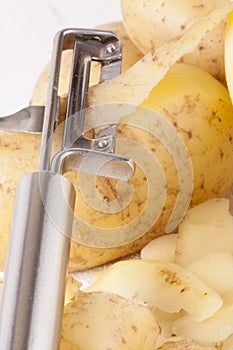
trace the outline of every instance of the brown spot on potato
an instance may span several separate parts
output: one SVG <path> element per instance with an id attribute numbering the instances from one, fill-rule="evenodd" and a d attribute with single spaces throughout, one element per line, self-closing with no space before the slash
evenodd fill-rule
<path id="1" fill-rule="evenodd" d="M 222 148 L 220 148 L 220 155 L 221 161 L 223 159 L 224 155 Z"/>
<path id="2" fill-rule="evenodd" d="M 126 341 L 124 337 L 122 337 L 121 342 L 124 344 L 126 344 Z"/>
<path id="3" fill-rule="evenodd" d="M 182 284 L 182 280 L 177 276 L 176 272 L 172 272 L 172 271 L 166 269 L 162 269 L 160 272 L 163 277 L 164 275 L 164 278 L 165 282 L 166 282 L 172 285 L 173 284 L 180 285 Z"/>

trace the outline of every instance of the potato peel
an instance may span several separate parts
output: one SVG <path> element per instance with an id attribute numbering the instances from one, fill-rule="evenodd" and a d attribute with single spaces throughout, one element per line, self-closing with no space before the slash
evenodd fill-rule
<path id="1" fill-rule="evenodd" d="M 233 9 L 233 1 L 228 1 L 230 2 L 223 7 L 219 2 L 219 7 L 204 17 L 203 17 L 187 30 L 184 33 L 178 40 L 169 42 L 152 51 L 130 68 L 123 74 L 118 76 L 110 81 L 106 81 L 90 89 L 89 104 L 90 106 L 108 103 L 126 103 L 135 105 L 139 104 L 147 98 L 150 92 L 166 74 L 172 65 L 173 65 L 184 55 L 192 51 L 206 34 L 210 31 Z"/>

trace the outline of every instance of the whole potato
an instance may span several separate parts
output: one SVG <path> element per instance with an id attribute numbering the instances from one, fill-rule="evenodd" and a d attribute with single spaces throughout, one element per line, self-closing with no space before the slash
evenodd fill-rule
<path id="1" fill-rule="evenodd" d="M 211 0 L 203 2 L 196 0 L 187 1 L 183 0 L 166 0 L 162 2 L 158 0 L 147 0 L 143 1 L 139 0 L 121 0 L 122 8 L 123 20 L 127 34 L 142 53 L 146 53 L 160 46 L 170 40 L 179 38 L 182 33 L 200 18 L 206 15 L 220 5 L 218 0 Z M 225 82 L 224 57 L 224 37 L 226 22 L 226 18 L 221 22 L 210 32 L 205 36 L 193 52 L 182 57 L 181 62 L 193 64 L 197 65 L 205 69 L 222 82 Z M 226 1 L 221 1 L 221 6 L 225 5 Z M 141 25 L 137 26 L 140 20 Z"/>

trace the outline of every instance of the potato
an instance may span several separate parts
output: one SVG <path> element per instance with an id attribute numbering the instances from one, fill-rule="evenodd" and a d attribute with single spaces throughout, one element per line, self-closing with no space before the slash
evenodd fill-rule
<path id="1" fill-rule="evenodd" d="M 149 212 L 152 206 L 145 211 L 148 191 L 146 185 L 152 186 L 152 181 L 146 180 L 146 177 L 159 172 L 153 167 L 156 159 L 165 173 L 166 181 L 167 196 L 159 221 L 155 220 L 147 234 L 133 243 L 118 249 L 99 250 L 93 249 L 91 253 L 95 260 L 101 253 L 102 263 L 111 254 L 117 258 L 124 254 L 138 250 L 154 237 L 164 232 L 177 198 L 178 182 L 178 173 L 174 159 L 169 152 L 173 150 L 172 146 L 167 150 L 158 138 L 162 137 L 163 127 L 157 128 L 157 120 L 153 113 L 149 115 L 151 110 L 157 111 L 172 124 L 186 144 L 192 162 L 194 186 L 192 200 L 192 206 L 212 197 L 220 196 L 225 192 L 232 182 L 233 178 L 230 159 L 233 159 L 231 135 L 233 130 L 232 105 L 227 92 L 223 86 L 207 73 L 199 68 L 190 65 L 176 64 L 165 77 L 154 89 L 142 105 L 146 109 L 141 109 L 121 119 L 121 123 L 118 127 L 118 137 L 130 140 L 134 148 L 122 147 L 119 152 L 132 158 L 138 165 L 135 175 L 131 181 L 134 191 L 134 196 L 130 204 L 125 209 L 115 213 L 108 213 L 95 210 L 78 195 L 76 215 L 81 221 L 97 228 L 102 227 L 108 228 L 125 226 L 128 235 L 131 231 L 129 224 L 142 213 L 148 216 L 148 224 L 156 217 L 156 212 Z M 116 190 L 116 182 L 106 179 L 90 180 L 86 187 L 93 185 L 89 189 L 97 190 L 99 195 L 103 202 L 107 199 L 111 208 L 111 201 L 121 198 Z M 82 263 L 83 268 L 91 266 L 89 261 L 84 258 L 84 248 L 72 245 L 71 264 L 71 270 L 79 269 Z M 144 160 L 151 165 L 147 171 Z M 147 128 L 147 121 L 151 117 L 151 124 Z M 190 195 L 187 189 L 187 201 Z M 152 155 L 149 162 L 146 158 Z M 186 181 L 191 177 L 187 174 Z M 184 177 L 187 168 L 182 173 Z M 135 227 L 135 232 L 140 229 Z M 147 119 L 142 117 L 148 115 Z M 183 214 L 186 211 L 182 208 Z"/>
<path id="2" fill-rule="evenodd" d="M 160 329 L 158 322 L 150 309 L 143 306 L 135 304 L 134 302 L 116 295 L 99 292 L 91 293 L 81 294 L 75 302 L 67 305 L 64 311 L 61 335 L 61 343 L 60 350 L 66 350 L 70 349 L 77 350 L 124 350 L 150 350 L 154 348 Z"/>
<path id="3" fill-rule="evenodd" d="M 188 266 L 188 270 L 192 271 L 193 273 L 214 290 L 221 296 L 224 298 L 224 294 L 228 293 L 229 291 L 233 290 L 233 256 L 231 253 L 224 251 L 216 251 L 208 253 L 192 261 Z"/>
<path id="4" fill-rule="evenodd" d="M 3 271 L 4 267 L 7 247 L 13 210 L 16 187 L 20 179 L 25 175 L 37 169 L 38 165 L 40 142 L 40 136 L 38 135 L 16 133 L 0 130 L 0 169 L 2 169 L 0 176 L 0 211 L 1 215 L 0 234 L 0 271 Z"/>
<path id="5" fill-rule="evenodd" d="M 175 320 L 177 320 L 182 315 L 183 311 L 182 311 L 179 313 L 168 313 L 158 309 L 154 309 L 156 310 L 154 311 L 160 325 L 161 329 L 161 331 L 158 337 L 156 344 L 156 349 L 161 346 L 169 340 L 167 339 L 172 339 L 174 342 L 174 335 L 172 332 L 172 326 Z M 180 338 L 176 337 L 176 341 L 177 340 Z"/>
<path id="6" fill-rule="evenodd" d="M 172 341 L 166 342 L 163 346 L 158 348 L 157 350 L 216 350 L 217 348 L 213 345 L 214 346 L 208 345 L 202 345 L 199 343 L 195 341 L 187 339 L 182 339 L 184 340 Z"/>
<path id="7" fill-rule="evenodd" d="M 226 28 L 225 37 L 225 65 L 226 79 L 228 88 L 231 98 L 232 102 L 233 100 L 233 77 L 232 64 L 231 62 L 233 50 L 233 10 L 228 16 L 227 24 Z"/>
<path id="8" fill-rule="evenodd" d="M 228 4 L 200 21 L 175 43 L 170 43 L 159 50 L 147 56 L 116 79 L 91 88 L 89 101 L 90 105 L 100 104 L 110 102 L 123 102 L 139 104 L 146 99 L 143 109 L 150 107 L 151 101 L 155 101 L 153 108 L 161 113 L 172 122 L 186 143 L 190 145 L 191 157 L 194 155 L 195 181 L 193 205 L 212 196 L 221 195 L 232 181 L 232 173 L 230 167 L 232 154 L 231 149 L 232 115 L 232 107 L 227 91 L 204 71 L 198 70 L 191 66 L 174 67 L 170 77 L 174 83 L 169 90 L 171 97 L 165 92 L 170 85 L 169 74 L 146 100 L 149 93 L 156 84 L 183 53 L 193 49 L 200 40 L 204 33 L 214 27 L 233 6 L 233 4 Z M 145 235 L 134 242 L 118 248 L 105 249 L 99 248 L 91 248 L 73 243 L 71 249 L 70 270 L 73 271 L 87 268 L 98 265 L 138 250 L 156 236 L 163 233 L 173 209 L 178 189 L 178 176 L 176 167 L 170 154 L 163 145 L 159 145 L 152 135 L 123 124 L 118 130 L 118 136 L 125 137 L 142 145 L 141 152 L 146 146 L 152 154 L 152 160 L 156 154 L 166 175 L 168 196 L 163 214 Z M 122 211 L 109 215 L 105 213 L 93 211 L 91 207 L 86 204 L 79 193 L 75 213 L 79 222 L 84 223 L 84 232 L 87 227 L 86 223 L 95 228 L 111 228 L 125 226 L 141 215 L 146 207 L 148 188 L 146 177 L 142 169 L 137 167 L 135 175 L 131 182 L 134 192 L 133 202 Z M 115 187 L 116 182 L 97 179 L 97 190 L 101 203 L 112 202 L 117 199 L 121 205 L 120 197 Z M 21 134 L 16 147 L 31 147 L 25 136 Z M 8 230 L 3 232 L 5 238 L 8 233 L 11 214 L 9 209 L 3 221 Z M 0 159 L 8 160 L 11 154 L 6 155 L 6 146 L 0 148 Z M 194 130 L 190 129 L 191 125 L 186 118 L 191 116 L 196 121 Z M 8 181 L 15 177 L 11 167 L 7 176 Z M 202 187 L 204 179 L 211 172 L 211 180 Z M 17 177 L 25 170 L 30 173 L 34 168 L 28 169 L 23 165 L 24 169 L 17 172 Z M 6 196 L 2 204 L 13 202 L 13 198 Z M 182 117 L 178 122 L 177 117 L 182 109 Z M 72 181 L 77 185 L 77 178 L 72 175 Z M 11 139 L 8 138 L 9 144 L 13 143 L 14 134 Z M 5 253 L 0 254 L 4 262 Z M 216 140 L 213 146 L 209 147 L 213 140 Z M 38 90 L 44 90 L 45 86 L 41 86 Z M 26 156 L 21 153 L 21 161 Z M 199 162 L 204 152 L 203 161 Z M 187 90 L 190 96 L 187 101 Z M 161 96 L 156 100 L 156 95 Z M 5 250 L 5 245 L 0 249 Z M 157 130 L 157 126 L 151 130 Z M 144 161 L 144 155 L 140 158 Z M 189 190 L 186 196 L 190 196 Z M 160 100 L 163 95 L 162 104 Z M 5 182 L 2 187 L 6 187 Z M 210 170 L 214 167 L 214 171 Z"/>
<path id="9" fill-rule="evenodd" d="M 102 84 L 91 88 L 90 91 L 89 102 L 90 106 L 99 105 L 106 103 L 125 103 L 137 105 L 144 101 L 152 90 L 161 80 L 175 63 L 185 54 L 192 52 L 206 34 L 215 28 L 217 24 L 221 22 L 230 11 L 233 10 L 233 3 L 229 0 L 224 5 L 220 3 L 216 10 L 211 11 L 207 16 L 202 17 L 197 21 L 180 36 L 175 40 L 170 41 L 150 52 L 144 57 L 124 73 L 110 81 L 106 81 Z"/>
<path id="10" fill-rule="evenodd" d="M 203 257 L 210 252 L 213 252 L 221 250 L 233 254 L 233 218 L 229 212 L 229 201 L 225 198 L 220 199 L 216 198 L 207 201 L 189 210 L 185 218 L 179 227 L 175 261 L 179 265 L 188 267 L 190 263 L 198 258 Z"/>
<path id="11" fill-rule="evenodd" d="M 222 346 L 221 349 L 222 350 L 232 350 L 233 348 L 233 334 L 231 335 L 224 341 Z"/>
<path id="12" fill-rule="evenodd" d="M 190 315 L 185 315 L 178 319 L 173 323 L 172 329 L 173 333 L 177 335 L 185 338 L 189 338 L 204 344 L 221 342 L 227 339 L 233 332 L 233 304 L 225 303 L 214 315 L 207 319 L 200 322 L 196 322 Z"/>
<path id="13" fill-rule="evenodd" d="M 171 1 L 167 0 L 162 2 L 157 0 L 151 1 L 147 0 L 143 1 L 139 0 L 134 1 L 128 0 L 122 0 L 122 10 L 125 28 L 130 38 L 141 51 L 145 54 L 154 49 L 162 45 L 167 41 L 177 39 L 188 28 L 198 20 L 219 6 L 219 1 L 215 0 L 206 1 L 200 5 L 200 2 L 196 0 L 188 1 L 181 0 L 175 1 Z M 198 46 L 190 53 L 182 57 L 181 61 L 185 63 L 194 64 L 205 69 L 218 79 L 225 82 L 224 57 L 224 37 L 226 18 L 225 18 L 201 40 Z M 222 7 L 228 1 L 221 1 Z M 143 25 L 138 26 L 139 20 Z"/>
<path id="14" fill-rule="evenodd" d="M 174 262 L 175 256 L 176 247 L 176 243 L 178 236 L 178 234 L 168 234 L 170 235 L 166 235 L 158 237 L 147 244 L 141 251 L 140 255 L 142 259 L 149 260 L 153 260 L 163 262 Z"/>
<path id="15" fill-rule="evenodd" d="M 122 43 L 122 72 L 126 71 L 130 67 L 138 61 L 143 55 L 135 46 L 131 41 L 127 35 L 124 29 L 122 22 L 113 22 L 111 23 L 107 23 L 98 27 L 98 29 L 105 30 L 110 30 L 115 32 L 119 39 Z M 47 93 L 47 89 L 49 73 L 49 63 L 42 72 L 33 90 L 32 96 L 30 104 L 35 105 L 45 105 Z M 58 94 L 63 97 L 67 95 L 69 87 L 69 83 L 70 75 L 68 74 L 70 71 L 72 60 L 72 50 L 65 50 L 62 55 L 61 70 L 61 74 L 59 84 Z M 99 83 L 100 65 L 96 62 L 92 62 L 92 66 L 90 78 L 90 86 L 95 85 Z M 62 112 L 64 113 L 64 108 L 62 108 Z M 63 106 L 63 102 L 61 105 Z"/>
<path id="16" fill-rule="evenodd" d="M 233 160 L 232 144 L 233 124 L 232 115 L 233 109 L 227 90 L 206 72 L 194 66 L 181 64 L 176 64 L 152 92 L 141 108 L 144 114 L 152 108 L 159 111 L 175 128 L 179 133 L 186 144 L 192 160 L 194 175 L 194 188 L 192 201 L 193 205 L 214 196 L 221 196 L 232 182 L 233 178 L 232 170 L 230 165 Z M 167 198 L 163 212 L 159 219 L 143 237 L 134 242 L 118 248 L 104 249 L 86 247 L 73 242 L 71 249 L 70 270 L 74 271 L 99 265 L 124 255 L 137 251 L 156 236 L 163 234 L 177 198 L 178 183 L 177 170 L 172 157 L 164 146 L 158 139 L 146 131 L 129 125 L 136 122 L 143 127 L 144 123 L 143 118 L 137 119 L 136 113 L 124 118 L 118 128 L 118 137 L 130 139 L 135 143 L 142 146 L 140 159 L 133 159 L 137 162 L 146 159 L 151 155 L 150 169 L 146 175 L 153 174 L 154 159 L 158 159 L 166 177 Z M 8 133 L 1 131 L 0 164 L 1 168 L 6 169 L 1 179 L 3 196 L 0 197 L 0 206 L 6 213 L 3 217 L 0 237 L 6 239 L 9 232 L 14 195 L 15 185 L 23 175 L 36 169 L 38 156 L 39 136 Z M 86 223 L 98 228 L 111 228 L 125 226 L 138 217 L 146 207 L 148 192 L 148 182 L 142 169 L 137 166 L 135 175 L 131 181 L 134 192 L 131 202 L 125 209 L 115 213 L 108 213 L 95 210 L 88 205 L 78 191 L 75 214 L 79 221 Z M 108 198 L 110 208 L 113 201 L 120 198 L 116 189 L 116 182 L 108 179 L 92 179 L 87 189 L 97 188 L 101 203 L 105 203 Z M 0 244 L 2 265 L 5 257 L 6 244 Z M 129 148 L 124 147 L 120 150 L 130 157 Z M 71 178 L 77 189 L 77 178 L 72 174 Z M 156 133 L 158 128 L 154 125 L 152 130 Z M 85 179 L 90 179 L 85 173 Z M 7 209 L 5 203 L 9 206 Z"/>
<path id="17" fill-rule="evenodd" d="M 162 263 L 146 260 L 128 260 L 116 263 L 104 270 L 90 273 L 91 281 L 91 286 L 83 290 L 86 292 L 101 291 L 109 291 L 130 299 L 138 301 L 139 303 L 151 306 L 166 312 L 173 313 L 183 310 L 187 311 L 194 319 L 199 321 L 208 318 L 217 310 L 221 307 L 222 301 L 218 294 L 216 293 L 189 271 L 171 263 Z"/>
<path id="18" fill-rule="evenodd" d="M 66 281 L 65 295 L 65 299 L 64 303 L 65 305 L 70 303 L 71 302 L 75 301 L 79 296 L 81 283 L 80 283 L 75 279 L 71 276 L 67 276 Z"/>

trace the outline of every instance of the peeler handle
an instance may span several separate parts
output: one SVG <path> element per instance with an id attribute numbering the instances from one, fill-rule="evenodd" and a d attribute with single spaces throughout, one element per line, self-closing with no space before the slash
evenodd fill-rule
<path id="1" fill-rule="evenodd" d="M 75 190 L 69 181 L 61 175 L 50 171 L 38 171 L 24 177 L 20 182 L 17 189 L 9 246 L 5 270 L 0 312 L 0 350 L 57 350 L 59 346 L 61 321 L 64 302 L 65 279 L 66 277 L 73 218 L 73 213 L 75 198 Z"/>

